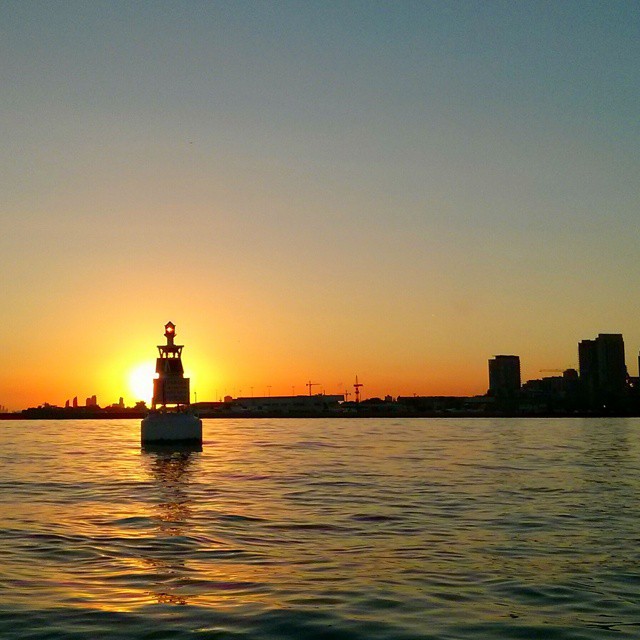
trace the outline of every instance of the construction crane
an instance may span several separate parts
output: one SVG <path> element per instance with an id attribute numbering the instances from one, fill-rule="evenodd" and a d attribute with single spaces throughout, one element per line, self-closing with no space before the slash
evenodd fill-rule
<path id="1" fill-rule="evenodd" d="M 355 402 L 358 403 L 360 402 L 360 387 L 364 386 L 363 384 L 358 382 L 358 376 L 356 375 L 354 386 L 355 392 Z"/>
<path id="2" fill-rule="evenodd" d="M 309 396 L 313 395 L 312 394 L 312 387 L 315 386 L 320 386 L 321 383 L 313 383 L 310 381 L 304 386 L 307 386 L 309 390 Z"/>

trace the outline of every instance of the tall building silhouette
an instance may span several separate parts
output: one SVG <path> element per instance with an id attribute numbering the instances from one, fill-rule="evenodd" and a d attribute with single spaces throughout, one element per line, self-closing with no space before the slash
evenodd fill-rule
<path id="1" fill-rule="evenodd" d="M 516 397 L 520 389 L 521 385 L 520 360 L 518 355 L 498 355 L 488 361 L 489 369 L 489 389 L 488 394 L 494 397 L 504 399 Z"/>
<path id="2" fill-rule="evenodd" d="M 579 341 L 578 350 L 581 388 L 586 401 L 592 408 L 605 408 L 609 406 L 619 406 L 626 396 L 628 375 L 625 360 L 624 342 L 622 334 L 599 334 L 596 339 Z"/>

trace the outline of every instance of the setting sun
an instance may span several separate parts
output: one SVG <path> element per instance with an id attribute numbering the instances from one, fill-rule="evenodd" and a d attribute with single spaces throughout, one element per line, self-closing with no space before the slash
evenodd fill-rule
<path id="1" fill-rule="evenodd" d="M 146 362 L 135 367 L 129 375 L 128 382 L 130 391 L 136 401 L 143 400 L 148 403 L 150 402 L 153 394 L 153 380 L 155 373 L 154 363 L 150 362 Z"/>

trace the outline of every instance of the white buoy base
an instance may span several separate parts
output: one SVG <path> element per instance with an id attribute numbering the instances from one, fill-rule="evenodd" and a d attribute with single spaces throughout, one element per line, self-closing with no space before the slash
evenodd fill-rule
<path id="1" fill-rule="evenodd" d="M 184 412 L 152 412 L 141 421 L 141 443 L 163 443 L 186 442 L 202 443 L 202 421 L 192 413 Z"/>

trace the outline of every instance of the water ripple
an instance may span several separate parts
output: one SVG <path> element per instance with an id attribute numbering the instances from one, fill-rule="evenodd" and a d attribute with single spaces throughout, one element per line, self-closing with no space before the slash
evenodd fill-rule
<path id="1" fill-rule="evenodd" d="M 639 637 L 640 549 L 638 490 L 640 486 L 640 420 L 233 420 L 205 421 L 204 451 L 140 452 L 137 421 L 30 423 L 29 438 L 24 438 L 24 423 L 5 422 L 0 433 L 0 539 L 4 559 L 0 573 L 0 637 L 7 640 L 96 638 L 381 639 L 495 640 L 522 639 L 596 640 Z"/>

